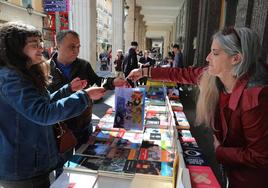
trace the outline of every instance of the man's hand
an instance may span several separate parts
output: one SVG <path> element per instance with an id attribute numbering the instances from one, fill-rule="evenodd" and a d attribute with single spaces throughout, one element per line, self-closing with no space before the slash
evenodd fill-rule
<path id="1" fill-rule="evenodd" d="M 116 87 L 123 87 L 128 85 L 128 83 L 125 79 L 121 78 L 117 77 L 119 78 L 115 78 L 113 81 L 113 85 Z"/>
<path id="2" fill-rule="evenodd" d="M 142 78 L 142 69 L 135 69 L 131 71 L 127 78 L 128 79 L 133 80 L 131 81 L 135 82 L 141 78 Z"/>
<path id="3" fill-rule="evenodd" d="M 102 87 L 91 87 L 89 88 L 88 88 L 85 90 L 87 93 L 90 99 L 95 100 L 97 100 L 103 97 L 105 93 L 106 90 Z"/>
<path id="4" fill-rule="evenodd" d="M 86 87 L 87 86 L 87 82 L 86 80 L 82 80 L 78 77 L 77 77 L 71 81 L 71 91 L 75 92 L 76 91 L 80 90 Z"/>

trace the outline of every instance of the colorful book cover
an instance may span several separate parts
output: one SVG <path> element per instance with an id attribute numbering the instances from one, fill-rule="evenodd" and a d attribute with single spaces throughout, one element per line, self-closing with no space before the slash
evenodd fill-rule
<path id="1" fill-rule="evenodd" d="M 119 131 L 112 131 L 104 130 L 100 130 L 97 135 L 96 138 L 98 140 L 113 140 L 116 136 L 117 138 L 118 132 Z"/>
<path id="2" fill-rule="evenodd" d="M 195 138 L 194 138 L 189 130 L 178 130 L 178 137 L 181 142 L 196 142 Z"/>
<path id="3" fill-rule="evenodd" d="M 219 188 L 221 187 L 214 174 L 210 167 L 206 166 L 187 166 L 187 167 L 189 170 L 190 175 L 191 179 L 191 184 L 193 188 Z"/>
<path id="4" fill-rule="evenodd" d="M 143 130 L 144 113 L 145 95 L 145 88 L 127 88 L 117 87 L 115 90 L 115 112 L 114 127 L 119 128 L 124 128 L 128 130 L 132 129 L 133 130 Z"/>
<path id="5" fill-rule="evenodd" d="M 86 149 L 81 153 L 88 156 L 94 156 L 105 157 L 108 152 L 108 151 L 110 147 L 108 144 L 98 143 L 94 142 L 96 143 L 92 145 L 88 145 Z"/>
<path id="6" fill-rule="evenodd" d="M 173 163 L 171 162 L 167 162 L 149 161 L 138 161 L 136 167 L 136 173 L 146 174 L 155 175 L 166 176 L 171 177 L 173 174 Z"/>
<path id="7" fill-rule="evenodd" d="M 133 149 L 137 149 L 139 148 L 141 144 L 139 143 L 132 142 L 129 140 L 121 138 L 118 138 L 114 139 L 114 140 L 111 146 L 111 147 L 124 148 Z"/>
<path id="8" fill-rule="evenodd" d="M 151 146 L 153 147 L 145 148 L 141 148 L 140 151 L 139 160 L 157 161 L 162 162 L 170 162 L 174 160 L 174 156 L 175 156 L 173 152 L 165 150 L 158 146 Z"/>
<path id="9" fill-rule="evenodd" d="M 154 111 L 147 111 L 145 117 L 145 125 L 149 125 L 160 126 L 160 125 L 164 126 L 168 126 L 169 124 L 168 118 L 167 114 L 163 113 L 158 113 Z"/>

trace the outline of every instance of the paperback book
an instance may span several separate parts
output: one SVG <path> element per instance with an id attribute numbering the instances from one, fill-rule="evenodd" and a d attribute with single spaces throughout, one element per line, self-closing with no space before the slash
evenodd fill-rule
<path id="1" fill-rule="evenodd" d="M 119 128 L 123 128 L 127 130 L 143 130 L 144 112 L 145 88 L 122 88 L 117 87 L 115 90 L 115 112 L 114 127 Z"/>

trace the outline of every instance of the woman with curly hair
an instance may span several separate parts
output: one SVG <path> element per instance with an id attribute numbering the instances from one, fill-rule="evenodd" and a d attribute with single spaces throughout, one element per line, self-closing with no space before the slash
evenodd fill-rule
<path id="1" fill-rule="evenodd" d="M 56 168 L 60 161 L 59 154 L 52 125 L 81 114 L 91 103 L 89 99 L 98 99 L 103 96 L 105 89 L 101 87 L 91 88 L 81 90 L 87 85 L 86 81 L 77 78 L 68 85 L 63 86 L 61 89 L 51 94 L 47 91 L 46 87 L 49 82 L 48 65 L 44 62 L 42 54 L 43 48 L 43 44 L 41 34 L 37 29 L 32 26 L 19 23 L 10 22 L 2 25 L 0 28 L 0 149 L 0 187 L 9 188 L 35 188 L 33 187 L 46 188 L 50 186 L 49 173 Z"/>

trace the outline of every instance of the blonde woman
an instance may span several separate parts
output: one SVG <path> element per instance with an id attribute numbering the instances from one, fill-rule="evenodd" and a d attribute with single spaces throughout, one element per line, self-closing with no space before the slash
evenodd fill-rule
<path id="1" fill-rule="evenodd" d="M 185 84 L 198 84 L 200 91 L 197 104 L 197 115 L 196 119 L 197 123 L 204 123 L 212 128 L 214 132 L 214 143 L 217 159 L 223 165 L 226 172 L 230 188 L 249 188 L 256 187 L 261 188 L 268 187 L 267 179 L 268 175 L 268 118 L 267 114 L 268 104 L 268 67 L 260 57 L 261 46 L 257 34 L 248 28 L 227 28 L 216 33 L 213 37 L 213 41 L 211 46 L 211 50 L 206 59 L 208 66 L 203 68 L 154 68 L 136 69 L 131 72 L 128 77 L 129 79 L 136 80 L 144 76 L 148 76 L 156 80 L 170 80 Z"/>

